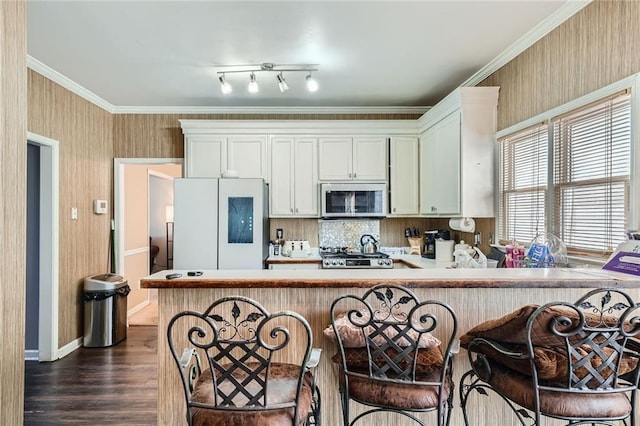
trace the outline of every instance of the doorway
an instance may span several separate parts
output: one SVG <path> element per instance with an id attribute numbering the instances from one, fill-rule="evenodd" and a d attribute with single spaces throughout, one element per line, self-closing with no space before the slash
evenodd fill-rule
<path id="1" fill-rule="evenodd" d="M 150 233 L 150 218 L 156 216 L 155 212 L 151 213 L 150 198 L 150 175 L 155 176 L 159 174 L 165 175 L 169 178 L 182 176 L 182 158 L 167 159 L 117 158 L 114 162 L 114 213 L 115 225 L 116 273 L 125 277 L 128 281 L 131 288 L 131 292 L 128 297 L 128 317 L 146 308 L 151 301 L 152 294 L 148 290 L 139 288 L 139 280 L 149 274 L 152 245 L 165 245 L 166 240 L 150 242 L 150 237 L 155 236 Z M 163 202 L 160 214 L 164 228 L 165 208 L 166 202 Z M 162 258 L 158 255 L 158 262 Z"/>
<path id="2" fill-rule="evenodd" d="M 25 326 L 26 337 L 25 344 L 25 359 L 44 361 L 53 361 L 59 358 L 58 339 L 58 235 L 58 212 L 59 200 L 58 183 L 59 145 L 58 141 L 28 132 L 27 137 L 27 153 L 28 159 L 27 172 L 27 261 L 26 304 Z"/>

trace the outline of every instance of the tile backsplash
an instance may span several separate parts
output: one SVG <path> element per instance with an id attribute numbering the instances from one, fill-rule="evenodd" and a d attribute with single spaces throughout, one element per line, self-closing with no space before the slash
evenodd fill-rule
<path id="1" fill-rule="evenodd" d="M 319 230 L 319 246 L 324 247 L 347 247 L 353 250 L 360 250 L 360 239 L 363 234 L 369 234 L 380 240 L 380 220 L 362 220 L 350 219 L 348 220 L 318 220 Z"/>

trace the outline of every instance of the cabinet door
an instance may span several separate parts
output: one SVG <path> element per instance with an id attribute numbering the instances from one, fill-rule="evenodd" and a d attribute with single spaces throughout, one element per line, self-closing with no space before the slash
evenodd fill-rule
<path id="1" fill-rule="evenodd" d="M 266 165 L 267 160 L 266 155 L 267 137 L 264 135 L 245 135 L 241 136 L 228 136 L 227 141 L 227 169 L 233 170 L 237 170 L 240 178 L 262 178 L 267 180 Z"/>
<path id="2" fill-rule="evenodd" d="M 420 182 L 421 186 L 420 209 L 421 213 L 429 215 L 444 215 L 459 214 L 460 210 L 460 110 L 442 120 L 424 133 L 420 141 Z"/>
<path id="3" fill-rule="evenodd" d="M 352 139 L 347 137 L 332 137 L 330 138 L 319 138 L 318 144 L 319 158 L 319 179 L 328 181 L 339 180 L 352 180 Z"/>
<path id="4" fill-rule="evenodd" d="M 411 137 L 392 137 L 390 143 L 390 175 L 391 201 L 390 212 L 394 215 L 413 215 L 419 213 L 419 160 L 418 139 Z"/>
<path id="5" fill-rule="evenodd" d="M 461 112 L 457 111 L 442 120 L 438 129 L 437 150 L 438 156 L 436 157 L 438 165 L 437 170 L 440 190 L 438 194 L 436 206 L 438 214 L 459 214 L 461 202 L 460 178 L 461 174 L 460 166 L 461 144 Z M 443 158 L 439 158 L 440 154 Z"/>
<path id="6" fill-rule="evenodd" d="M 294 141 L 293 137 L 274 137 L 271 141 L 271 181 L 269 190 L 270 196 L 270 216 L 287 216 L 294 214 L 294 195 L 292 190 L 293 186 L 294 166 Z"/>
<path id="7" fill-rule="evenodd" d="M 353 139 L 353 179 L 365 180 L 387 181 L 387 139 L 384 137 L 358 137 Z"/>
<path id="8" fill-rule="evenodd" d="M 226 138 L 217 136 L 189 136 L 185 143 L 185 162 L 186 164 L 185 177 L 220 178 L 222 173 L 226 166 Z"/>
<path id="9" fill-rule="evenodd" d="M 295 143 L 294 172 L 294 201 L 295 199 L 294 212 L 297 215 L 312 216 L 318 216 L 318 172 L 317 149 L 317 140 L 314 138 L 296 138 Z"/>

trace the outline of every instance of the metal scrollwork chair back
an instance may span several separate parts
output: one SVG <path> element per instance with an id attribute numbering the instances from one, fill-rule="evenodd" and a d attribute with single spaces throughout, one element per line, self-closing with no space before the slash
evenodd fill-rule
<path id="1" fill-rule="evenodd" d="M 472 369 L 462 376 L 460 389 L 465 425 L 469 425 L 468 406 L 469 397 L 473 390 L 486 397 L 488 389 L 495 391 L 512 410 L 520 425 L 540 424 L 542 417 L 561 419 L 570 424 L 597 424 L 612 425 L 621 420 L 626 424 L 636 425 L 636 397 L 639 375 L 638 363 L 640 346 L 636 337 L 640 331 L 640 308 L 627 293 L 617 289 L 598 289 L 589 292 L 574 303 L 556 302 L 537 307 L 526 320 L 525 344 L 518 344 L 516 335 L 506 336 L 500 340 L 495 337 L 472 336 L 467 344 L 466 335 L 461 338 L 467 348 Z"/>
<path id="2" fill-rule="evenodd" d="M 178 313 L 170 320 L 167 330 L 168 345 L 179 370 L 186 402 L 188 425 L 230 426 L 235 424 L 278 425 L 286 424 L 301 425 L 319 424 L 320 396 L 311 370 L 318 365 L 320 349 L 312 349 L 312 334 L 308 322 L 299 314 L 288 311 L 270 313 L 256 301 L 239 295 L 217 300 L 203 312 L 186 311 Z M 186 347 L 183 352 L 178 352 L 178 347 Z"/>
<path id="3" fill-rule="evenodd" d="M 346 295 L 336 299 L 331 306 L 331 337 L 337 341 L 338 353 L 333 359 L 338 366 L 340 377 L 339 383 L 344 425 L 353 425 L 364 417 L 376 414 L 376 418 L 387 418 L 392 421 L 394 415 L 406 416 L 419 424 L 424 424 L 418 413 L 423 412 L 436 412 L 439 426 L 448 424 L 452 407 L 453 386 L 452 379 L 452 358 L 457 349 L 457 319 L 453 310 L 444 303 L 432 300 L 420 302 L 411 291 L 396 285 L 380 285 L 367 290 L 362 297 Z M 363 411 L 350 419 L 350 400 L 360 404 Z"/>

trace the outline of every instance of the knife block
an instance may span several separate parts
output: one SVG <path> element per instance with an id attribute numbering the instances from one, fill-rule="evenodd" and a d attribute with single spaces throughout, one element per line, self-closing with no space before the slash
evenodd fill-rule
<path id="1" fill-rule="evenodd" d="M 408 237 L 409 244 L 410 246 L 410 250 L 409 254 L 414 254 L 421 255 L 421 252 L 423 244 L 423 238 L 419 237 Z"/>

